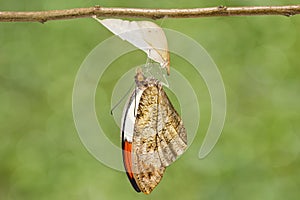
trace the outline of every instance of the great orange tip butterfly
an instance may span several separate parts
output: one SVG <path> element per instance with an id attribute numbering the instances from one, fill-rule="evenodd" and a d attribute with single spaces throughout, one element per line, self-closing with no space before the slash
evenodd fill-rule
<path id="1" fill-rule="evenodd" d="M 142 192 L 149 195 L 161 180 L 166 167 L 175 161 L 185 150 L 187 146 L 187 137 L 183 122 L 171 103 L 164 90 L 161 83 L 156 79 L 151 77 L 147 78 L 143 75 L 142 71 L 138 68 L 135 78 L 136 86 L 124 108 L 121 124 L 121 134 L 124 166 L 128 177 L 134 189 L 138 192 Z"/>

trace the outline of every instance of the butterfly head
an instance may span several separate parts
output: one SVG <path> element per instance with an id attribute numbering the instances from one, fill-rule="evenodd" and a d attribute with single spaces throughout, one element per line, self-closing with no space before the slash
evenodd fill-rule
<path id="1" fill-rule="evenodd" d="M 146 78 L 143 73 L 141 68 L 137 68 L 136 74 L 135 77 L 135 81 L 138 88 L 142 88 L 146 86 Z"/>

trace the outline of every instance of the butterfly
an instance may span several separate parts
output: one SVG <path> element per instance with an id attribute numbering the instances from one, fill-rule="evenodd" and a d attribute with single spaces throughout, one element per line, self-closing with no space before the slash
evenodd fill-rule
<path id="1" fill-rule="evenodd" d="M 146 78 L 139 68 L 135 76 L 136 87 L 132 93 L 124 109 L 121 124 L 121 133 L 123 161 L 126 173 L 134 189 L 138 192 L 142 192 L 149 195 L 162 179 L 166 167 L 173 163 L 185 150 L 187 146 L 187 135 L 183 122 L 171 103 L 160 82 L 154 78 Z"/>

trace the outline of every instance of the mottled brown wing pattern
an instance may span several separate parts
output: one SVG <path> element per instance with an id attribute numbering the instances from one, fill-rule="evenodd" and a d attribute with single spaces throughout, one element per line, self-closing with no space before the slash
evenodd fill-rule
<path id="1" fill-rule="evenodd" d="M 158 152 L 163 166 L 168 166 L 177 159 L 176 158 L 184 152 L 187 146 L 187 137 L 185 128 L 181 119 L 171 103 L 161 85 L 158 85 L 159 93 L 158 104 L 159 108 L 158 117 L 158 122 L 162 122 L 158 124 L 157 138 L 158 148 Z"/>
<path id="2" fill-rule="evenodd" d="M 148 81 L 148 85 L 142 95 L 138 106 L 136 119 L 134 129 L 134 134 L 132 146 L 132 157 L 134 177 L 141 191 L 148 194 L 155 188 L 162 178 L 165 168 L 173 162 L 177 157 L 183 153 L 187 145 L 186 132 L 181 119 L 173 107 L 162 87 L 162 86 L 155 81 Z"/>

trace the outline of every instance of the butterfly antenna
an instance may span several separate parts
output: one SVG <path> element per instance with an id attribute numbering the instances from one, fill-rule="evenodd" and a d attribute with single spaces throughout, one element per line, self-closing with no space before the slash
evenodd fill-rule
<path id="1" fill-rule="evenodd" d="M 113 111 L 118 107 L 125 98 L 126 97 L 127 97 L 130 92 L 132 89 L 132 88 L 135 84 L 135 81 L 130 87 L 123 97 L 112 107 L 111 112 L 110 110 L 111 115 L 113 115 Z"/>

